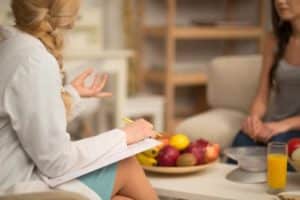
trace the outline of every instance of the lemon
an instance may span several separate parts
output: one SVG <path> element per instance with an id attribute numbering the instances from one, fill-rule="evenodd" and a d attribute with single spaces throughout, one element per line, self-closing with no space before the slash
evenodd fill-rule
<path id="1" fill-rule="evenodd" d="M 188 137 L 186 135 L 182 134 L 177 134 L 175 135 L 170 138 L 170 143 L 169 141 L 170 146 L 171 146 L 177 149 L 178 150 L 182 150 L 186 148 L 187 148 L 190 143 L 190 141 Z"/>

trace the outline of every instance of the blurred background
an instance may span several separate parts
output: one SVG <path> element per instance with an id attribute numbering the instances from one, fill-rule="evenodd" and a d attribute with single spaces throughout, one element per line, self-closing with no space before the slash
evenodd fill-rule
<path id="1" fill-rule="evenodd" d="M 105 89 L 112 91 L 114 95 L 112 98 L 83 100 L 80 115 L 70 125 L 70 131 L 77 137 L 87 137 L 109 129 L 123 125 L 122 118 L 127 117 L 134 119 L 143 117 L 153 122 L 157 130 L 163 132 L 171 134 L 175 132 L 177 126 L 186 119 L 204 112 L 209 109 L 206 92 L 209 81 L 208 73 L 210 64 L 214 58 L 224 55 L 249 55 L 261 53 L 265 33 L 270 30 L 269 1 L 261 0 L 125 0 L 83 0 L 78 21 L 74 29 L 66 33 L 66 43 L 64 56 L 68 82 L 87 67 L 93 67 L 97 73 L 109 73 L 111 78 Z M 10 11 L 9 0 L 0 0 L 0 25 L 14 25 L 13 18 Z"/>

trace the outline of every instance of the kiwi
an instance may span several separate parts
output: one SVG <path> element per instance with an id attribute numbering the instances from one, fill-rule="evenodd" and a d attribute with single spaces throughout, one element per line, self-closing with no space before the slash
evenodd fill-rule
<path id="1" fill-rule="evenodd" d="M 181 167 L 188 166 L 192 166 L 196 165 L 197 161 L 196 157 L 191 153 L 184 153 L 180 155 L 177 160 L 176 163 L 177 166 L 183 166 Z"/>

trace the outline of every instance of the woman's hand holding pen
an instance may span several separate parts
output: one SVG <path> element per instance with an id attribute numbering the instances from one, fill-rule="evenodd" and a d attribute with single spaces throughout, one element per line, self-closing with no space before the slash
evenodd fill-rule
<path id="1" fill-rule="evenodd" d="M 77 91 L 81 97 L 96 97 L 100 98 L 104 97 L 108 97 L 112 96 L 112 93 L 108 92 L 104 92 L 102 91 L 106 84 L 108 79 L 108 75 L 106 74 L 105 74 L 101 76 L 97 74 L 98 75 L 95 75 L 93 82 L 90 86 L 86 86 L 85 83 L 86 79 L 93 73 L 93 68 L 92 70 L 91 68 L 86 70 L 74 79 L 71 83 L 72 85 Z"/>
<path id="2" fill-rule="evenodd" d="M 122 129 L 127 135 L 127 144 L 132 144 L 140 141 L 146 138 L 155 138 L 157 133 L 157 132 L 153 130 L 153 125 L 145 120 L 143 119 L 139 119 L 139 120 L 129 123 Z"/>

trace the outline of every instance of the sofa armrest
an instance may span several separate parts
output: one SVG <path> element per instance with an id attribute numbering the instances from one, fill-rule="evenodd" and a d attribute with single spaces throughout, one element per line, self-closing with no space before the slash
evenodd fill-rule
<path id="1" fill-rule="evenodd" d="M 234 138 L 241 127 L 241 123 L 245 118 L 247 114 L 231 109 L 212 109 L 206 112 L 187 119 L 181 123 L 179 125 L 176 129 L 176 132 L 185 134 L 189 136 L 191 140 L 195 140 L 200 138 L 205 139 L 211 142 L 220 144 L 222 148 L 226 148 L 231 146 Z"/>
<path id="2" fill-rule="evenodd" d="M 88 200 L 88 199 L 80 195 L 80 194 L 62 191 L 55 191 L 51 192 L 36 193 L 22 194 L 5 196 L 0 197 L 0 200 Z"/>

